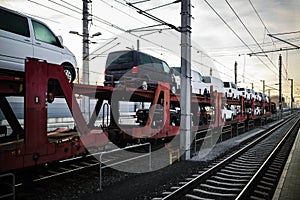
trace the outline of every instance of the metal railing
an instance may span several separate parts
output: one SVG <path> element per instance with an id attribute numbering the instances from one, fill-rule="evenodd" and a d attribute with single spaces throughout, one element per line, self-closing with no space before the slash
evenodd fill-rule
<path id="1" fill-rule="evenodd" d="M 232 132 L 233 128 L 232 130 L 232 125 L 227 125 L 222 127 L 221 128 L 221 141 L 223 141 L 223 135 L 226 133 L 230 133 L 232 139 Z"/>
<path id="2" fill-rule="evenodd" d="M 109 116 L 110 112 L 109 114 L 110 110 L 109 105 L 108 103 L 104 103 L 103 105 L 102 116 L 102 127 L 108 127 L 109 123 Z"/>
<path id="3" fill-rule="evenodd" d="M 197 142 L 203 141 L 209 138 L 210 138 L 210 146 L 212 146 L 212 138 L 213 140 L 212 135 L 213 137 L 212 131 L 211 129 L 207 129 L 207 130 L 200 131 L 196 131 L 194 134 L 194 153 L 198 152 L 197 151 Z M 203 137 L 200 136 L 200 138 L 196 136 L 200 135 L 201 134 L 205 134 L 205 136 Z"/>
<path id="4" fill-rule="evenodd" d="M 101 152 L 99 156 L 100 166 L 100 171 L 99 184 L 100 192 L 102 189 L 102 178 L 103 174 L 102 170 L 106 168 L 111 167 L 117 165 L 118 165 L 131 161 L 139 159 L 145 157 L 149 156 L 149 170 L 150 172 L 152 168 L 151 161 L 151 144 L 149 143 L 146 143 L 142 144 L 129 146 L 121 149 L 116 149 L 109 151 L 105 152 Z M 141 146 L 148 146 L 149 152 L 142 155 L 137 156 L 133 157 L 123 160 L 103 166 L 103 156 L 109 154 L 115 153 L 121 151 L 127 150 L 139 147 L 143 147 Z"/>
<path id="5" fill-rule="evenodd" d="M 237 122 L 236 128 L 237 126 L 236 131 L 237 136 L 239 134 L 239 130 L 241 130 L 242 129 L 244 133 L 246 130 L 245 122 L 239 122 L 238 124 Z"/>
<path id="6" fill-rule="evenodd" d="M 254 120 L 248 120 L 248 125 L 247 129 L 249 132 L 250 129 L 251 128 L 249 127 L 254 128 Z"/>
<path id="7" fill-rule="evenodd" d="M 8 197 L 12 197 L 13 200 L 15 199 L 15 175 L 11 173 L 6 173 L 8 174 L 4 174 L 0 175 L 1 184 L 1 191 L 3 192 L 0 192 L 0 199 L 8 199 Z M 11 181 L 10 179 L 11 176 Z"/>

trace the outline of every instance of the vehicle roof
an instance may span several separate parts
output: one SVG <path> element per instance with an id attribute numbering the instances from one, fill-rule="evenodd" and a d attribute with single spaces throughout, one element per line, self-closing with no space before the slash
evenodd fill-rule
<path id="1" fill-rule="evenodd" d="M 181 67 L 172 67 L 170 68 L 174 68 L 177 72 L 181 73 Z M 201 73 L 202 72 L 196 71 L 198 70 L 191 69 L 191 71 L 198 73 L 203 77 Z"/>
<path id="2" fill-rule="evenodd" d="M 157 57 L 147 53 L 141 51 L 133 50 L 128 50 L 124 49 L 126 50 L 121 50 L 109 52 L 109 54 L 114 53 L 122 52 L 126 53 L 124 52 L 128 53 L 126 52 L 140 53 L 145 54 L 149 56 L 153 57 L 159 60 L 160 60 L 165 62 L 167 62 L 162 59 L 158 58 Z"/>
<path id="3" fill-rule="evenodd" d="M 7 10 L 5 11 L 11 12 L 16 14 L 21 15 L 25 17 L 29 17 L 30 16 L 26 15 L 23 13 L 13 10 L 10 9 L 2 6 L 0 6 L 0 9 Z"/>
<path id="4" fill-rule="evenodd" d="M 48 26 L 47 24 L 35 18 L 21 12 L 10 9 L 2 6 L 0 6 L 0 9 L 2 9 L 15 14 L 28 18 L 32 19 L 33 20 Z M 52 32 L 52 31 L 50 28 L 51 32 Z"/>

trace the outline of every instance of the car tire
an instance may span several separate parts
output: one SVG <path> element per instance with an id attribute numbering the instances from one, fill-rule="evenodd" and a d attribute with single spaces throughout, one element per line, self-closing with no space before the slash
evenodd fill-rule
<path id="1" fill-rule="evenodd" d="M 67 64 L 63 64 L 64 71 L 67 77 L 69 83 L 71 83 L 75 80 L 76 76 L 75 70 L 73 66 Z"/>
<path id="2" fill-rule="evenodd" d="M 142 80 L 142 84 L 141 88 L 144 90 L 148 90 L 149 86 L 148 88 L 148 83 L 145 79 L 143 82 Z"/>
<path id="3" fill-rule="evenodd" d="M 176 87 L 177 86 L 173 85 L 171 87 L 171 92 L 175 94 L 176 94 Z"/>
<path id="4" fill-rule="evenodd" d="M 171 126 L 176 126 L 176 117 L 174 120 L 174 117 L 171 121 Z"/>

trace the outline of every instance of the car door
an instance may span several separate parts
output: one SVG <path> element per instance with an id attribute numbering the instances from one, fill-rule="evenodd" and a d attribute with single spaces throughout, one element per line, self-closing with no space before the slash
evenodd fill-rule
<path id="1" fill-rule="evenodd" d="M 163 70 L 163 74 L 164 74 L 162 78 L 163 78 L 162 81 L 170 83 L 171 84 L 175 84 L 172 82 L 175 82 L 175 78 L 173 73 L 171 73 L 171 70 L 167 63 L 163 61 L 161 61 L 162 63 Z M 173 75 L 173 80 L 172 78 Z"/>
<path id="2" fill-rule="evenodd" d="M 21 71 L 25 71 L 25 57 L 32 57 L 33 55 L 32 39 L 30 37 L 30 33 L 28 21 L 27 17 L 11 12 L 8 10 L 1 8 L 0 13 L 1 18 L 6 20 L 0 20 L 0 42 L 1 46 L 0 51 L 0 67 L 5 69 Z"/>
<path id="3" fill-rule="evenodd" d="M 167 82 L 167 80 L 165 78 L 165 73 L 163 69 L 162 61 L 160 59 L 153 57 L 152 56 L 153 66 L 153 70 L 151 70 L 151 75 L 152 79 L 156 81 L 156 82 L 160 81 L 158 82 Z"/>
<path id="4" fill-rule="evenodd" d="M 33 20 L 31 20 L 32 24 L 32 29 L 34 34 L 33 43 L 33 53 L 35 58 L 43 59 L 50 63 L 61 64 L 62 62 L 62 48 L 63 48 L 58 39 L 47 26 L 40 22 Z"/>
<path id="5" fill-rule="evenodd" d="M 152 83 L 151 79 L 152 80 L 154 79 L 153 74 L 154 73 L 153 71 L 155 70 L 153 65 L 153 61 L 151 57 L 151 56 L 148 55 L 141 52 L 137 52 L 138 54 L 138 66 L 139 70 L 138 75 L 141 80 L 144 80 L 142 79 L 146 78 L 150 80 L 146 80 Z"/>

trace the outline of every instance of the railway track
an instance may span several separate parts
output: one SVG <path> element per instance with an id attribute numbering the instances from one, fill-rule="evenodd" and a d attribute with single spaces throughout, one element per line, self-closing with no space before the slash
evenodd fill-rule
<path id="1" fill-rule="evenodd" d="M 132 155 L 136 157 L 134 154 L 126 153 L 128 151 L 118 151 L 121 149 L 117 149 L 115 145 L 109 145 L 105 149 L 88 154 L 72 158 L 50 163 L 25 170 L 17 171 L 15 175 L 16 179 L 15 187 L 22 189 L 22 185 L 26 187 L 29 185 L 43 181 L 46 181 L 53 178 L 62 176 L 66 175 L 70 177 L 73 176 L 70 174 L 78 172 L 82 173 L 86 172 L 90 173 L 94 173 L 95 176 L 99 176 L 100 158 L 101 156 L 102 167 L 124 162 L 124 160 L 129 159 L 133 159 Z M 135 145 L 126 147 L 133 152 L 137 152 L 145 154 L 145 150 L 141 147 L 137 145 Z M 100 155 L 105 154 L 105 157 Z"/>
<path id="2" fill-rule="evenodd" d="M 275 190 L 282 171 L 299 128 L 300 124 L 300 113 L 290 118 L 279 124 L 239 150 L 205 171 L 203 171 L 197 175 L 179 183 L 179 185 L 173 186 L 169 191 L 165 192 L 159 197 L 153 198 L 153 200 L 186 199 L 204 200 L 205 199 L 271 199 Z"/>

